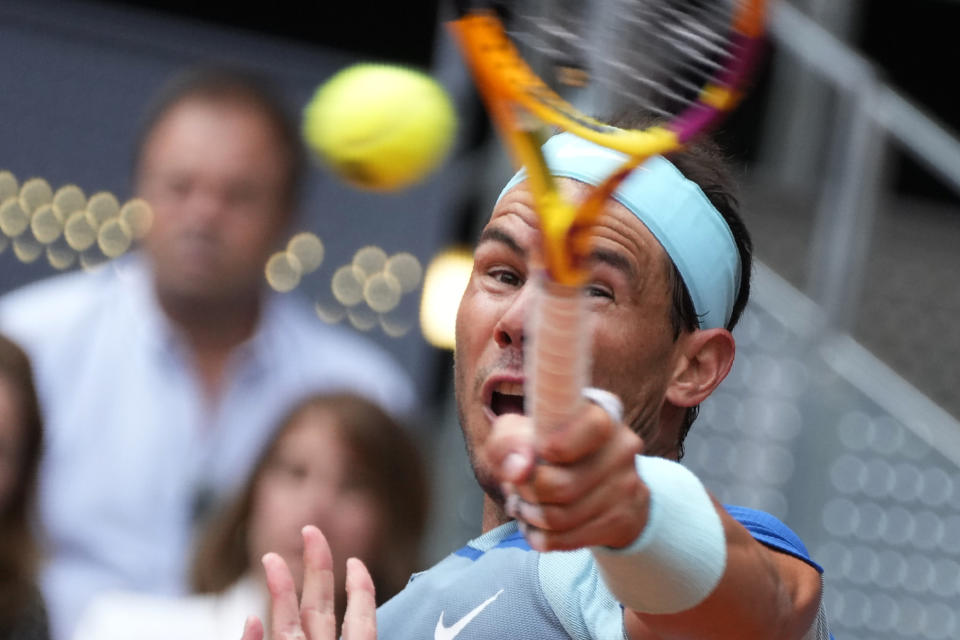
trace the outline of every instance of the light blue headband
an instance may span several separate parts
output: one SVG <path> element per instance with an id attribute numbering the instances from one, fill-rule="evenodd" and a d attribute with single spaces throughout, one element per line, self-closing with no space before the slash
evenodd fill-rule
<path id="1" fill-rule="evenodd" d="M 684 177 L 677 168 L 662 156 L 653 156 L 636 170 L 620 185 L 613 197 L 635 215 L 657 239 L 677 268 L 689 292 L 702 329 L 725 327 L 729 320 L 740 283 L 740 260 L 736 244 L 728 225 L 697 184 Z M 600 146 L 567 133 L 552 136 L 541 149 L 553 176 L 570 178 L 597 186 L 627 159 L 624 154 Z M 498 199 L 526 178 L 526 170 L 521 168 L 505 186 Z"/>

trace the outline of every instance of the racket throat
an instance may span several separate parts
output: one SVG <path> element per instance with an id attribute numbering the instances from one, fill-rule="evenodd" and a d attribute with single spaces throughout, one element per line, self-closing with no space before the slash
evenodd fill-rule
<path id="1" fill-rule="evenodd" d="M 586 314 L 585 299 L 580 287 L 559 284 L 541 275 L 537 277 L 535 298 L 531 315 L 528 319 L 529 327 L 525 358 L 527 389 L 525 401 L 527 414 L 533 417 L 537 429 L 553 430 L 563 426 L 578 409 L 583 401 L 582 390 L 587 384 L 590 367 L 590 336 L 585 323 Z"/>

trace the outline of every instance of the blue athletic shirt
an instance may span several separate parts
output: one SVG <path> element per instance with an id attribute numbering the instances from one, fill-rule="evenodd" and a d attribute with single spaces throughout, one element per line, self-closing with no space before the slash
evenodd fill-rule
<path id="1" fill-rule="evenodd" d="M 589 550 L 540 553 L 530 548 L 514 520 L 479 536 L 428 570 L 414 575 L 403 591 L 378 609 L 378 627 L 380 640 L 489 640 L 503 638 L 530 640 L 626 640 L 621 607 L 604 584 Z M 813 562 L 799 537 L 776 518 L 766 513 L 742 507 L 725 505 L 726 510 L 761 543 L 805 561 L 822 573 L 822 568 Z M 817 622 L 804 639 L 825 640 L 830 637 L 822 602 Z"/>

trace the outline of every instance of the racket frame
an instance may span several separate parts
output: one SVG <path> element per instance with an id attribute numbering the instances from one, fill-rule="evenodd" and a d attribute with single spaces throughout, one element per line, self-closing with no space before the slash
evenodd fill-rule
<path id="1" fill-rule="evenodd" d="M 588 383 L 590 360 L 582 287 L 588 275 L 586 259 L 590 249 L 590 231 L 613 192 L 647 158 L 678 149 L 735 107 L 743 96 L 743 86 L 756 63 L 765 25 L 767 0 L 747 0 L 739 3 L 732 20 L 732 44 L 741 53 L 712 81 L 705 85 L 697 100 L 669 122 L 641 130 L 616 128 L 580 112 L 543 82 L 519 54 L 496 13 L 491 10 L 467 11 L 450 25 L 486 107 L 516 166 L 524 167 L 542 232 L 542 265 L 533 275 L 540 293 L 528 323 L 526 412 L 533 417 L 538 430 L 560 428 L 582 402 L 581 391 Z M 561 195 L 540 150 L 543 140 L 540 131 L 545 123 L 626 155 L 625 161 L 576 207 Z"/>

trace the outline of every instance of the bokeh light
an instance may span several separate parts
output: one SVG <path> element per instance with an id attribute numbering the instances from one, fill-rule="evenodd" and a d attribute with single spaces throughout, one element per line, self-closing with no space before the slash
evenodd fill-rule
<path id="1" fill-rule="evenodd" d="M 66 185 L 57 190 L 53 197 L 52 205 L 61 222 L 65 222 L 68 217 L 76 211 L 83 210 L 86 206 L 87 201 L 84 193 L 80 188 L 75 185 Z"/>
<path id="2" fill-rule="evenodd" d="M 70 268 L 76 263 L 77 257 L 77 252 L 68 245 L 62 235 L 61 238 L 46 247 L 47 260 L 51 267 L 58 270 L 64 270 Z"/>
<path id="3" fill-rule="evenodd" d="M 53 194 L 51 187 L 43 178 L 31 178 L 22 185 L 20 190 L 19 197 L 21 206 L 28 215 L 32 215 L 38 208 L 52 202 Z"/>
<path id="4" fill-rule="evenodd" d="M 373 310 L 379 313 L 386 313 L 393 310 L 400 302 L 403 292 L 400 282 L 391 274 L 381 271 L 367 278 L 364 284 L 363 297 L 368 306 Z"/>
<path id="5" fill-rule="evenodd" d="M 75 211 L 67 218 L 64 229 L 64 236 L 69 246 L 76 251 L 80 252 L 84 251 L 93 245 L 97 239 L 97 231 L 91 224 L 85 210 Z"/>
<path id="6" fill-rule="evenodd" d="M 379 327 L 387 336 L 398 338 L 408 334 L 414 323 L 403 307 L 403 297 L 419 289 L 423 274 L 421 263 L 413 254 L 403 251 L 390 255 L 381 246 L 368 245 L 356 250 L 349 263 L 336 266 L 329 277 L 328 285 L 320 287 L 319 298 L 314 298 L 314 310 L 320 320 L 329 324 L 348 322 L 359 331 L 371 331 Z M 319 269 L 325 259 L 326 251 L 323 241 L 316 234 L 304 231 L 296 234 L 287 242 L 285 250 L 274 253 L 265 267 L 266 280 L 273 289 L 283 294 L 309 283 L 307 276 Z"/>
<path id="7" fill-rule="evenodd" d="M 331 282 L 331 289 L 337 301 L 347 307 L 355 306 L 363 300 L 363 291 L 366 273 L 362 270 L 352 264 L 342 266 L 335 272 Z"/>
<path id="8" fill-rule="evenodd" d="M 114 217 L 106 220 L 99 228 L 97 240 L 98 246 L 105 256 L 109 258 L 116 258 L 128 251 L 133 241 L 133 235 L 129 226 L 125 221 L 118 217 Z"/>
<path id="9" fill-rule="evenodd" d="M 146 236 L 153 223 L 153 211 L 149 204 L 144 200 L 140 198 L 133 198 L 124 204 L 119 213 L 119 217 L 129 226 L 134 239 L 139 240 Z"/>
<path id="10" fill-rule="evenodd" d="M 421 302 L 420 315 L 421 330 L 429 343 L 440 348 L 453 349 L 455 341 L 455 326 L 456 314 L 459 303 L 468 282 L 472 268 L 472 254 L 469 250 L 456 248 L 443 251 L 432 260 L 426 271 Z"/>
<path id="11" fill-rule="evenodd" d="M 25 234 L 13 239 L 13 246 L 14 252 L 18 260 L 25 264 L 34 263 L 43 251 L 43 246 L 34 238 L 29 234 Z"/>
<path id="12" fill-rule="evenodd" d="M 92 195 L 87 203 L 86 210 L 90 226 L 97 230 L 109 220 L 118 216 L 120 210 L 120 206 L 115 196 L 108 192 L 102 191 Z"/>
<path id="13" fill-rule="evenodd" d="M 18 195 L 19 191 L 19 184 L 15 176 L 9 171 L 3 169 L 0 173 L 0 202 L 3 202 L 10 198 Z"/>
<path id="14" fill-rule="evenodd" d="M 312 233 L 306 232 L 302 232 L 297 234 L 291 238 L 287 245 L 287 252 L 295 257 L 300 264 L 302 276 L 313 272 L 319 268 L 323 261 L 325 253 L 324 246 L 319 237 Z"/>
<path id="15" fill-rule="evenodd" d="M 10 197 L 0 204 L 0 231 L 10 238 L 16 238 L 25 231 L 29 225 L 30 221 L 29 215 L 24 210 L 18 197 Z"/>
<path id="16" fill-rule="evenodd" d="M 20 185 L 12 172 L 0 169 L 0 252 L 12 243 L 15 257 L 22 263 L 32 263 L 45 254 L 49 265 L 56 270 L 69 269 L 77 263 L 77 258 L 84 269 L 95 269 L 131 250 L 135 242 L 145 236 L 152 225 L 153 213 L 149 203 L 139 198 L 134 198 L 121 205 L 114 194 L 104 191 L 96 193 L 88 199 L 81 188 L 70 183 L 54 191 L 46 179 L 34 177 Z"/>
<path id="17" fill-rule="evenodd" d="M 43 245 L 49 244 L 59 238 L 63 231 L 63 223 L 51 204 L 45 204 L 38 208 L 33 214 L 30 225 L 34 238 Z"/>
<path id="18" fill-rule="evenodd" d="M 410 253 L 402 252 L 390 257 L 387 261 L 384 267 L 385 272 L 393 276 L 400 284 L 403 293 L 409 293 L 415 290 L 419 286 L 423 273 L 423 269 L 418 259 Z"/>
<path id="19" fill-rule="evenodd" d="M 387 254 L 382 248 L 375 246 L 367 246 L 358 250 L 355 254 L 352 262 L 353 266 L 361 270 L 365 277 L 370 277 L 383 270 L 388 258 Z"/>
<path id="20" fill-rule="evenodd" d="M 273 254 L 269 259 L 265 268 L 265 274 L 267 281 L 272 288 L 279 292 L 288 292 L 293 290 L 300 282 L 303 270 L 299 260 L 293 255 L 286 251 L 281 251 Z"/>

